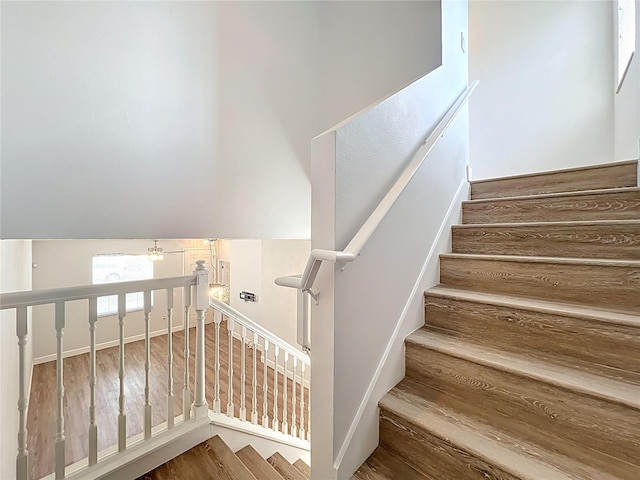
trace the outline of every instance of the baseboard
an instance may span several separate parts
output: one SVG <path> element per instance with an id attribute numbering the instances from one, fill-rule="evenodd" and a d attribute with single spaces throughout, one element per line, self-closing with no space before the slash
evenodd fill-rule
<path id="1" fill-rule="evenodd" d="M 423 264 L 421 271 L 417 278 L 392 334 L 386 346 L 367 389 L 334 462 L 334 468 L 338 473 L 339 478 L 348 478 L 368 456 L 371 452 L 363 452 L 346 462 L 347 453 L 359 427 L 365 411 L 373 409 L 377 410 L 378 398 L 372 399 L 373 394 L 378 386 L 381 375 L 385 367 L 390 354 L 393 348 L 404 342 L 404 338 L 399 338 L 409 311 L 417 295 L 421 295 L 420 290 L 425 274 L 434 261 L 438 262 L 437 247 L 443 239 L 444 234 L 450 232 L 455 212 L 460 215 L 459 208 L 466 194 L 468 196 L 469 184 L 465 178 L 460 183 L 441 224 Z M 367 438 L 371 438 L 371 432 L 367 432 Z M 347 472 L 346 476 L 341 474 Z"/>
<path id="2" fill-rule="evenodd" d="M 63 352 L 63 358 L 73 357 L 73 356 L 85 354 L 90 352 L 90 346 L 69 350 Z M 51 354 L 33 359 L 33 365 L 36 365 L 56 360 L 58 354 Z M 115 340 L 111 341 L 96 344 L 96 350 L 100 350 L 114 347 L 119 345 L 119 340 Z M 127 344 L 146 339 L 144 334 L 140 334 L 124 338 L 124 343 Z M 153 338 L 162 335 L 166 335 L 167 331 L 165 329 L 159 330 L 150 333 L 150 337 Z M 183 325 L 172 327 L 172 333 L 183 330 Z M 193 326 L 189 328 L 194 328 Z"/>

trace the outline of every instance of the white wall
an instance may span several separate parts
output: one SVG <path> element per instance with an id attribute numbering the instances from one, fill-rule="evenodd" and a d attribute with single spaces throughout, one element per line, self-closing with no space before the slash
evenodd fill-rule
<path id="1" fill-rule="evenodd" d="M 275 278 L 297 274 L 303 271 L 310 253 L 310 240 L 263 240 L 262 245 L 262 304 L 261 321 L 263 325 L 290 344 L 300 348 L 297 342 L 297 292 L 293 289 L 277 286 L 274 282 Z"/>
<path id="2" fill-rule="evenodd" d="M 0 314 L 0 432 L 4 432 L 0 436 L 0 478 L 5 479 L 15 478 L 15 469 L 17 449 L 18 413 L 17 406 L 18 398 L 19 358 L 16 331 L 15 310 L 2 310 Z M 0 293 L 27 290 L 31 289 L 31 241 L 24 241 L 2 240 L 0 244 Z M 30 332 L 27 338 L 27 370 L 26 379 L 30 379 L 32 368 L 32 336 Z"/>
<path id="3" fill-rule="evenodd" d="M 615 160 L 621 160 L 636 159 L 640 157 L 640 4 L 636 3 L 636 47 L 634 56 L 621 89 L 615 96 Z M 617 41 L 615 41 L 617 33 L 617 20 L 614 29 L 614 45 L 615 49 L 614 58 L 617 58 Z M 614 3 L 614 20 L 617 16 L 615 1 Z"/>
<path id="4" fill-rule="evenodd" d="M 394 0 L 390 1 L 363 1 L 319 2 L 319 102 L 318 106 L 320 131 L 325 130 L 400 90 L 410 83 L 441 65 L 441 24 L 440 1 L 414 1 Z"/>
<path id="5" fill-rule="evenodd" d="M 233 240 L 229 242 L 230 248 L 231 277 L 230 288 L 230 305 L 239 311 L 258 323 L 262 323 L 261 311 L 262 299 L 262 252 L 260 240 Z M 253 293 L 257 296 L 257 302 L 247 302 L 240 300 L 239 295 L 240 291 L 245 291 Z"/>
<path id="6" fill-rule="evenodd" d="M 437 8 L 439 2 L 269 2 L 1 2 L 2 131 L 0 229 L 4 238 L 310 238 L 309 143 L 314 134 L 390 93 L 441 63 L 432 50 L 438 45 L 439 27 L 436 17 L 422 15 Z"/>
<path id="7" fill-rule="evenodd" d="M 614 160 L 614 89 L 613 8 L 609 1 L 471 1 L 469 8 L 469 77 L 481 81 L 470 107 L 470 156 L 475 179 L 610 162 Z"/>
<path id="8" fill-rule="evenodd" d="M 468 113 L 464 111 L 433 151 L 354 262 L 342 270 L 324 264 L 319 277 L 320 304 L 313 308 L 312 331 L 312 445 L 313 479 L 348 478 L 378 444 L 377 401 L 404 376 L 403 337 L 424 323 L 422 291 L 437 282 L 437 254 L 448 249 L 448 225 L 455 220 L 465 189 L 465 166 L 468 160 Z M 333 132 L 314 140 L 312 162 L 314 196 L 312 206 L 312 248 L 343 249 L 382 198 L 433 128 L 466 87 L 468 78 L 467 55 L 461 48 L 461 35 L 467 32 L 467 2 L 442 2 L 443 66 Z M 327 425 L 326 418 L 333 418 L 333 425 Z"/>
<path id="9" fill-rule="evenodd" d="M 297 325 L 296 291 L 275 285 L 274 280 L 278 277 L 296 274 L 303 270 L 310 252 L 310 241 L 305 240 L 229 240 L 231 271 L 230 305 L 292 345 L 298 346 L 296 337 Z M 240 300 L 239 294 L 242 290 L 256 294 L 257 302 L 247 302 Z"/>
<path id="10" fill-rule="evenodd" d="M 153 243 L 148 240 L 46 240 L 33 242 L 33 262 L 38 265 L 33 272 L 33 289 L 57 288 L 92 284 L 92 257 L 96 254 L 119 253 L 144 253 Z M 184 248 L 205 250 L 190 250 L 185 253 L 184 270 L 182 254 L 165 254 L 164 259 L 154 263 L 154 278 L 188 275 L 195 269 L 195 260 L 202 259 L 209 263 L 209 254 L 201 240 L 183 241 L 162 241 L 157 244 L 167 251 L 178 251 Z M 76 301 L 66 303 L 66 323 L 64 339 L 64 351 L 68 354 L 85 353 L 89 343 L 88 316 L 88 301 Z M 33 333 L 34 355 L 36 362 L 55 360 L 56 349 L 53 305 L 45 305 L 33 308 L 34 329 Z M 96 341 L 99 346 L 113 346 L 118 340 L 118 319 L 116 314 L 99 317 L 96 329 Z M 166 292 L 154 292 L 154 306 L 152 311 L 150 329 L 152 333 L 166 333 Z M 125 336 L 128 340 L 139 338 L 144 332 L 144 315 L 142 311 L 128 312 L 125 322 Z M 174 293 L 173 325 L 178 328 L 183 325 L 183 293 L 180 289 Z M 191 308 L 191 326 L 195 325 L 195 310 Z"/>

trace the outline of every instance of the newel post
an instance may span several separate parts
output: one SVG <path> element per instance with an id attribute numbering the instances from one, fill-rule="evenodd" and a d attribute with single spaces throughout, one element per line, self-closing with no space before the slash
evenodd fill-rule
<path id="1" fill-rule="evenodd" d="M 194 301 L 196 312 L 196 358 L 194 414 L 197 419 L 208 416 L 208 407 L 205 396 L 205 331 L 204 327 L 205 315 L 209 302 L 208 292 L 209 284 L 209 273 L 205 266 L 205 261 L 200 260 L 196 262 L 197 266 L 194 272 L 196 276 L 196 284 L 194 294 Z"/>

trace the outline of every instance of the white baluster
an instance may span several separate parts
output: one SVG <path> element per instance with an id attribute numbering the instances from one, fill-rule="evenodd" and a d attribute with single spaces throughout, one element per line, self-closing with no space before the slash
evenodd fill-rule
<path id="1" fill-rule="evenodd" d="M 183 397 L 183 418 L 186 422 L 190 417 L 191 409 L 191 402 L 190 379 L 189 371 L 190 353 L 189 313 L 191 302 L 191 286 L 185 286 L 183 298 L 184 302 L 184 316 L 183 320 L 184 330 L 183 328 L 185 345 L 184 352 L 184 374 Z"/>
<path id="2" fill-rule="evenodd" d="M 228 394 L 227 415 L 233 418 L 234 414 L 233 393 L 234 395 L 233 386 L 233 338 L 234 322 L 230 317 L 227 321 L 228 332 L 229 338 L 229 356 L 228 379 Z"/>
<path id="3" fill-rule="evenodd" d="M 246 421 L 246 391 L 245 387 L 246 381 L 246 361 L 245 357 L 246 351 L 246 327 L 242 326 L 241 353 L 241 390 L 240 413 L 240 420 Z"/>
<path id="4" fill-rule="evenodd" d="M 89 298 L 89 321 L 90 343 L 90 356 L 89 360 L 90 368 L 90 375 L 89 379 L 90 391 L 90 396 L 89 417 L 90 421 L 89 430 L 89 466 L 95 465 L 97 462 L 98 439 L 97 432 L 95 394 L 97 380 L 96 371 L 96 346 L 95 331 L 97 319 L 97 298 Z"/>
<path id="5" fill-rule="evenodd" d="M 214 410 L 217 414 L 221 412 L 220 389 L 220 325 L 222 320 L 222 316 L 221 312 L 214 310 L 215 334 L 215 375 L 214 398 Z"/>
<path id="6" fill-rule="evenodd" d="M 251 418 L 252 424 L 257 425 L 258 418 L 257 409 L 257 351 L 258 335 L 254 331 L 253 338 L 253 365 L 252 388 L 252 407 Z"/>
<path id="7" fill-rule="evenodd" d="M 305 431 L 305 417 L 304 413 L 305 399 L 305 385 L 304 381 L 305 375 L 305 367 L 306 365 L 304 361 L 301 364 L 301 377 L 300 395 L 301 399 L 300 414 L 300 429 L 299 436 L 302 440 L 306 440 Z"/>
<path id="8" fill-rule="evenodd" d="M 169 429 L 173 428 L 175 415 L 174 410 L 175 401 L 174 396 L 173 356 L 173 305 L 174 301 L 173 288 L 168 288 L 166 292 L 167 300 L 167 326 L 168 332 L 167 337 L 168 373 L 167 396 L 167 428 Z"/>
<path id="9" fill-rule="evenodd" d="M 28 403 L 28 385 L 26 379 L 26 347 L 28 330 L 27 311 L 27 307 L 19 307 L 16 313 L 16 334 L 18 338 L 19 354 L 19 396 L 18 401 L 19 427 L 17 436 L 18 452 L 16 459 L 16 474 L 18 480 L 27 480 L 29 477 L 29 455 L 27 447 L 26 411 Z"/>
<path id="10" fill-rule="evenodd" d="M 264 341 L 263 356 L 263 368 L 264 366 L 263 375 L 263 412 L 262 423 L 263 427 L 268 428 L 269 421 L 268 414 L 268 366 L 267 364 L 269 344 L 268 340 L 265 337 Z"/>
<path id="11" fill-rule="evenodd" d="M 152 408 L 150 402 L 150 324 L 151 302 L 151 291 L 144 291 L 144 302 L 145 340 L 145 384 L 144 393 L 145 397 L 144 402 L 144 438 L 147 439 L 151 438 L 151 430 Z"/>
<path id="12" fill-rule="evenodd" d="M 283 412 L 282 433 L 288 434 L 288 391 L 287 386 L 288 364 L 288 360 L 289 354 L 285 350 L 284 358 L 283 381 Z"/>
<path id="13" fill-rule="evenodd" d="M 57 359 L 56 363 L 57 371 L 57 399 L 56 424 L 55 463 L 55 476 L 56 480 L 65 478 L 65 444 L 64 421 L 64 413 L 63 409 L 64 403 L 63 361 L 63 339 L 65 323 L 65 302 L 56 302 L 55 307 L 55 323 L 57 346 Z"/>
<path id="14" fill-rule="evenodd" d="M 272 429 L 276 431 L 280 430 L 279 429 L 278 412 L 278 366 L 279 348 L 276 344 L 274 347 L 274 403 L 273 412 Z"/>
<path id="15" fill-rule="evenodd" d="M 197 277 L 196 283 L 195 300 L 197 325 L 196 334 L 196 373 L 194 411 L 196 419 L 200 419 L 208 417 L 208 406 L 206 402 L 205 391 L 206 386 L 205 381 L 205 320 L 206 310 L 209 304 L 208 291 L 208 271 L 205 266 L 205 262 L 201 260 L 196 262 L 197 267 L 194 273 Z"/>
<path id="16" fill-rule="evenodd" d="M 119 335 L 119 403 L 118 426 L 118 451 L 121 452 L 126 450 L 126 425 L 125 402 L 125 386 L 124 382 L 125 372 L 124 333 L 124 323 L 126 315 L 126 294 L 118 294 L 118 301 Z"/>
<path id="17" fill-rule="evenodd" d="M 296 424 L 297 420 L 296 409 L 297 403 L 296 390 L 297 382 L 296 378 L 297 366 L 297 357 L 293 356 L 293 361 L 292 387 L 292 416 L 291 435 L 295 437 L 297 434 L 297 426 Z"/>

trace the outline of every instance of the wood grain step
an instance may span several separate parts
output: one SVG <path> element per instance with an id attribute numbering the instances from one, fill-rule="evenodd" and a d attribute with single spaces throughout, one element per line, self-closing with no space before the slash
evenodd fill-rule
<path id="1" fill-rule="evenodd" d="M 577 303 L 637 314 L 640 310 L 640 261 L 577 259 L 546 257 L 502 256 L 459 254 L 442 254 L 440 258 L 440 282 L 447 286 L 483 292 L 504 294 L 545 299 L 555 301 Z"/>
<path id="2" fill-rule="evenodd" d="M 432 477 L 424 475 L 411 467 L 382 447 L 378 447 L 354 474 L 351 480 L 437 480 Z"/>
<path id="3" fill-rule="evenodd" d="M 298 469 L 298 470 L 306 476 L 306 478 L 310 478 L 311 476 L 311 470 L 310 466 L 306 464 L 303 460 L 299 459 L 292 464 Z"/>
<path id="4" fill-rule="evenodd" d="M 572 169 L 568 169 L 499 178 L 471 181 L 471 199 L 510 197 L 528 195 L 536 195 L 552 193 L 630 187 L 637 187 L 637 160 L 621 162 Z"/>
<path id="5" fill-rule="evenodd" d="M 640 220 L 640 188 L 631 187 L 629 188 L 597 190 L 529 196 L 510 197 L 494 199 L 486 199 L 466 201 L 462 203 L 462 223 L 470 224 L 572 221 L 619 220 Z"/>
<path id="6" fill-rule="evenodd" d="M 218 435 L 202 443 L 209 457 L 218 468 L 225 472 L 226 476 L 222 476 L 221 478 L 237 480 L 258 480 L 251 472 Z M 217 472 L 218 476 L 223 474 Z"/>
<path id="7" fill-rule="evenodd" d="M 640 316 L 618 313 L 591 307 L 587 308 L 572 305 L 526 298 L 454 289 L 438 286 L 425 292 L 425 323 L 427 327 L 482 345 L 490 345 L 499 349 L 528 355 L 621 380 L 640 384 Z"/>
<path id="8" fill-rule="evenodd" d="M 640 472 L 640 387 L 518 355 L 476 346 L 455 338 L 420 329 L 406 339 L 406 373 L 407 377 L 428 387 L 427 398 L 435 399 L 453 409 L 488 423 L 514 436 L 624 478 L 639 478 Z"/>
<path id="9" fill-rule="evenodd" d="M 419 390 L 422 386 L 406 378 L 380 400 L 380 445 L 395 455 L 399 456 L 416 469 L 440 480 L 515 480 L 569 480 L 586 479 L 613 480 L 615 477 L 569 459 L 552 450 L 548 451 L 519 438 L 515 438 L 474 418 L 446 407 L 436 398 L 428 398 Z"/>
<path id="10" fill-rule="evenodd" d="M 479 225 L 460 225 L 452 227 L 452 252 L 459 253 L 498 255 L 512 255 L 533 256 L 618 259 L 640 260 L 640 220 L 624 220 L 618 221 L 570 222 L 489 224 Z"/>
<path id="11" fill-rule="evenodd" d="M 222 467 L 211 460 L 208 454 L 204 442 L 165 463 L 144 475 L 138 478 L 138 480 L 173 480 L 181 478 L 214 479 L 227 480 L 232 479 Z"/>
<path id="12" fill-rule="evenodd" d="M 278 472 L 285 480 L 308 480 L 308 477 L 301 472 L 289 462 L 280 454 L 276 452 L 272 456 L 267 459 L 268 461 Z"/>
<path id="13" fill-rule="evenodd" d="M 283 480 L 283 477 L 250 445 L 248 445 L 237 452 L 236 455 L 258 480 Z"/>

